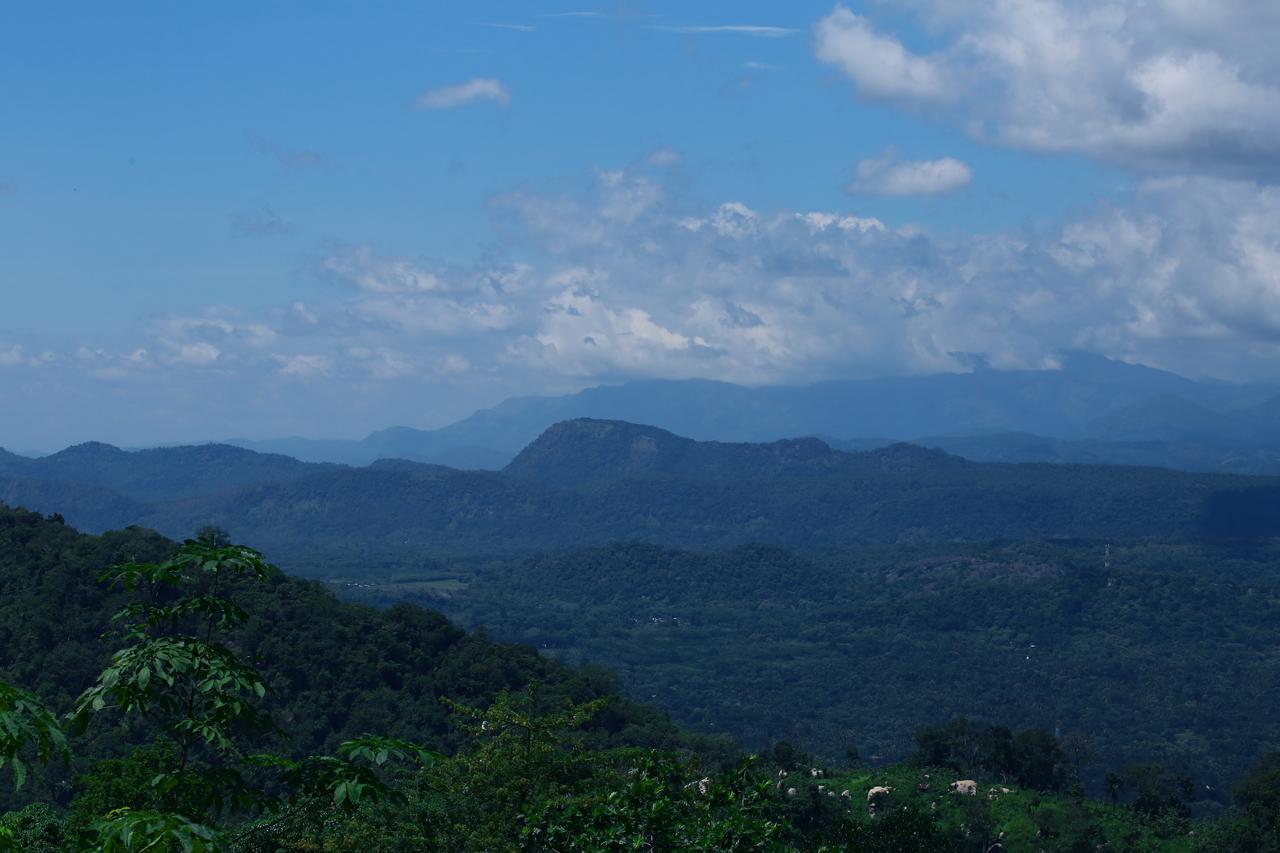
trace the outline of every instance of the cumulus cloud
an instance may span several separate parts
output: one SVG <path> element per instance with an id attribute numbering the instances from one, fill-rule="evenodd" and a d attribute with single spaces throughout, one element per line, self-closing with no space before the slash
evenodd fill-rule
<path id="1" fill-rule="evenodd" d="M 0 344 L 0 367 L 8 367 L 18 365 L 22 363 L 24 359 L 23 348 L 19 345 L 15 344 L 9 345 Z"/>
<path id="2" fill-rule="evenodd" d="M 535 242 L 556 247 L 548 266 L 529 275 L 542 283 L 512 302 L 509 353 L 544 370 L 600 379 L 622 376 L 705 376 L 744 382 L 796 382 L 821 377 L 968 369 L 976 353 L 996 368 L 1033 368 L 1053 364 L 1056 352 L 1079 347 L 1196 374 L 1276 376 L 1267 360 L 1280 355 L 1280 239 L 1266 223 L 1280 220 L 1280 191 L 1245 181 L 1204 178 L 1147 182 L 1132 210 L 1105 207 L 1045 233 L 934 236 L 914 230 L 890 228 L 874 218 L 830 211 L 760 211 L 729 201 L 696 215 L 677 216 L 663 192 L 633 217 L 608 216 L 610 186 L 596 184 L 589 199 L 524 196 L 518 212 Z M 557 230 L 548 232 L 540 200 L 557 216 Z M 592 239 L 566 243 L 559 236 L 566 231 L 590 234 Z"/>
<path id="3" fill-rule="evenodd" d="M 511 98 L 508 88 L 499 80 L 490 78 L 475 78 L 464 83 L 435 88 L 422 93 L 413 104 L 420 109 L 448 109 L 476 102 L 491 101 L 505 107 L 510 104 Z"/>
<path id="4" fill-rule="evenodd" d="M 918 195 L 935 195 L 953 192 L 968 185 L 972 176 L 971 170 L 965 163 L 950 157 L 932 160 L 912 161 L 897 160 L 890 150 L 880 157 L 861 160 L 856 167 L 856 176 L 848 188 L 850 193 L 897 196 Z"/>
<path id="5" fill-rule="evenodd" d="M 842 7 L 838 7 L 817 24 L 814 31 L 814 52 L 819 59 L 838 68 L 854 81 L 861 95 L 875 99 L 902 99 L 918 101 L 929 101 L 939 99 L 949 94 L 948 76 L 937 60 L 914 54 L 891 35 L 876 32 L 867 20 Z"/>
<path id="6" fill-rule="evenodd" d="M 1171 170 L 1272 180 L 1280 176 L 1280 58 L 1273 46 L 1280 37 L 1280 5 L 1239 0 L 1196 5 L 1182 0 L 1001 0 L 997 2 L 918 0 L 907 5 L 941 47 L 925 55 L 910 51 L 894 34 L 882 31 L 847 9 L 839 6 L 814 27 L 814 55 L 851 79 L 859 95 L 915 108 L 927 103 L 977 138 L 1031 150 L 1078 152 L 1142 170 Z"/>

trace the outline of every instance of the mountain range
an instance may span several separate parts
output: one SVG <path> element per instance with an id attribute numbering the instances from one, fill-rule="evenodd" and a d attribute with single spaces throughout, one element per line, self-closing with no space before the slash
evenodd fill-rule
<path id="1" fill-rule="evenodd" d="M 441 429 L 423 430 L 402 426 L 376 431 L 360 441 L 289 439 L 259 441 L 234 438 L 229 444 L 310 461 L 364 465 L 381 458 L 399 458 L 460 468 L 498 470 L 553 423 L 581 417 L 648 423 L 699 440 L 762 442 L 801 436 L 819 436 L 837 448 L 870 449 L 904 439 L 981 461 L 1054 462 L 1155 465 L 1186 470 L 1280 474 L 1280 386 L 1196 381 L 1163 371 L 1073 352 L 1057 370 L 1000 371 L 985 369 L 959 374 L 823 382 L 803 387 L 776 386 L 750 387 L 705 380 L 651 380 L 596 387 L 565 396 L 513 398 Z"/>
<path id="2" fill-rule="evenodd" d="M 580 419 L 552 425 L 501 471 L 471 471 L 390 458 L 362 467 L 305 462 L 221 445 L 124 451 L 102 444 L 80 445 L 38 460 L 0 454 L 0 501 L 60 515 L 91 532 L 141 524 L 172 536 L 186 536 L 207 523 L 223 527 L 239 540 L 254 541 L 282 564 L 315 567 L 348 560 L 369 570 L 370 561 L 539 551 L 629 539 L 692 549 L 764 542 L 805 550 L 877 543 L 1011 539 L 1150 537 L 1181 539 L 1254 537 L 1280 534 L 1280 479 L 1121 466 L 978 463 L 917 445 L 899 444 L 858 452 L 838 450 L 815 438 L 753 443 L 695 441 L 658 428 L 619 421 Z"/>

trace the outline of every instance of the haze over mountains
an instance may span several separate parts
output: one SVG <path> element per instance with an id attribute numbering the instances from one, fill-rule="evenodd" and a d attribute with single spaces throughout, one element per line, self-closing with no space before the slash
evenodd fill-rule
<path id="1" fill-rule="evenodd" d="M 704 380 L 656 380 L 595 387 L 567 396 L 514 398 L 441 429 L 387 428 L 358 441 L 291 439 L 229 441 L 233 445 L 307 460 L 363 465 L 380 458 L 399 458 L 465 468 L 498 470 L 552 423 L 578 418 L 614 419 L 654 425 L 697 440 L 753 442 L 817 435 L 840 449 L 864 450 L 905 439 L 980 461 L 1070 462 L 1153 465 L 1199 471 L 1280 474 L 1280 388 L 1270 385 L 1194 381 L 1172 373 L 1072 352 L 1059 370 L 1005 371 L 978 369 L 971 373 L 817 383 L 809 386 L 748 387 Z"/>

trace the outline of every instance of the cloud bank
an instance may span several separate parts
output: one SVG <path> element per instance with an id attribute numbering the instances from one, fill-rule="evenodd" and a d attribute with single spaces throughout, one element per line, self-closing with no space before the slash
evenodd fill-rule
<path id="1" fill-rule="evenodd" d="M 1054 228 L 1031 232 L 936 236 L 845 211 L 757 210 L 735 200 L 699 206 L 686 197 L 678 176 L 641 158 L 629 169 L 599 172 L 577 189 L 520 190 L 491 198 L 491 211 L 507 241 L 502 262 L 450 266 L 387 247 L 333 244 L 313 263 L 315 297 L 259 313 L 217 306 L 195 315 L 158 318 L 146 334 L 115 349 L 89 347 L 76 356 L 0 341 L 0 388 L 37 404 L 42 393 L 91 400 L 103 410 L 134 411 L 179 406 L 165 428 L 203 437 L 238 434 L 354 434 L 392 422 L 440 423 L 507 396 L 637 378 L 713 378 L 744 383 L 805 383 L 831 378 L 969 370 L 977 357 L 999 369 L 1053 367 L 1061 351 L 1078 348 L 1192 374 L 1280 380 L 1280 187 L 1209 177 L 1148 179 L 1129 209 L 1103 206 Z"/>

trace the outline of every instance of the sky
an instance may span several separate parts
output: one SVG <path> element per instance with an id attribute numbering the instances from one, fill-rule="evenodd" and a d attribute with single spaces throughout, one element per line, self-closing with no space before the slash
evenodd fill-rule
<path id="1" fill-rule="evenodd" d="M 357 437 L 392 424 L 438 427 L 510 396 L 559 393 L 635 378 L 709 378 L 754 385 L 993 368 L 1052 369 L 1075 348 L 1206 378 L 1280 381 L 1280 5 L 1271 0 L 912 0 L 856 2 L 339 3 L 303 2 L 9 4 L 0 15 L 0 447 L 45 451 L 92 438 L 126 446 L 243 437 Z"/>

